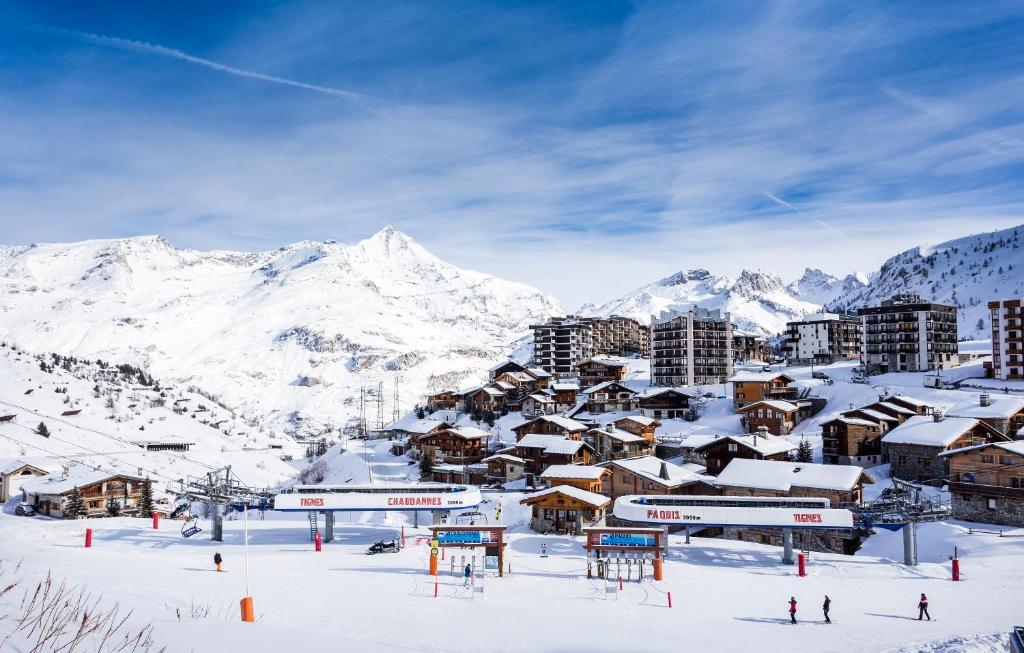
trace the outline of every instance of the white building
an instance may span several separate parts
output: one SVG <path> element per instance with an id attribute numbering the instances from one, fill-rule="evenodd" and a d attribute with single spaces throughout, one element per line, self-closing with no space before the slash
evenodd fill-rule
<path id="1" fill-rule="evenodd" d="M 908 293 L 896 295 L 888 300 L 882 301 L 880 306 L 858 309 L 862 324 L 863 360 L 868 372 L 888 373 L 893 372 L 919 372 L 947 369 L 958 365 L 957 324 L 957 310 L 955 306 L 936 304 L 925 301 L 918 295 Z"/>
<path id="2" fill-rule="evenodd" d="M 1005 380 L 1015 380 L 1024 379 L 1024 318 L 1020 299 L 988 302 L 992 332 L 992 356 L 991 367 L 994 378 Z"/>
<path id="3" fill-rule="evenodd" d="M 860 356 L 861 338 L 861 323 L 860 318 L 831 313 L 820 313 L 806 316 L 802 321 L 787 322 L 786 340 L 783 350 L 788 363 L 793 364 L 830 364 L 838 360 L 856 359 Z"/>

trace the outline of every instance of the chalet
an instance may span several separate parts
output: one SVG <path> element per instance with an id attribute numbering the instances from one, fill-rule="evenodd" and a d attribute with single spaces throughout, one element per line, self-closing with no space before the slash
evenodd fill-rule
<path id="1" fill-rule="evenodd" d="M 460 464 L 476 463 L 481 461 L 485 455 L 487 440 L 492 435 L 487 431 L 469 426 L 459 426 L 438 430 L 419 437 L 417 441 L 421 453 L 425 456 L 429 452 L 437 463 Z"/>
<path id="2" fill-rule="evenodd" d="M 587 432 L 586 440 L 593 444 L 598 460 L 604 461 L 651 455 L 654 449 L 653 439 L 649 440 L 643 436 L 618 427 L 615 423 L 610 423 L 602 427 L 594 428 Z"/>
<path id="3" fill-rule="evenodd" d="M 906 419 L 874 409 L 868 408 L 859 408 L 848 411 L 841 412 L 841 416 L 869 421 L 878 425 L 883 433 L 888 431 L 902 423 Z"/>
<path id="4" fill-rule="evenodd" d="M 1024 527 L 1024 441 L 996 442 L 951 450 L 938 454 L 948 461 L 953 518 L 968 521 Z"/>
<path id="5" fill-rule="evenodd" d="M 558 412 L 553 391 L 546 390 L 531 393 L 521 402 L 521 412 L 524 417 L 534 417 L 542 415 L 552 415 Z"/>
<path id="6" fill-rule="evenodd" d="M 604 481 L 612 473 L 604 467 L 585 465 L 552 465 L 543 471 L 539 478 L 549 487 L 554 487 L 560 485 L 567 485 L 591 492 L 598 493 L 602 492 Z"/>
<path id="7" fill-rule="evenodd" d="M 60 468 L 52 461 L 44 458 L 30 457 L 13 458 L 0 461 L 0 503 L 6 502 L 13 497 L 22 497 L 21 487 L 24 483 L 33 479 L 50 474 Z"/>
<path id="8" fill-rule="evenodd" d="M 560 412 L 570 410 L 576 406 L 580 389 L 578 384 L 574 382 L 561 381 L 550 384 L 549 391 L 553 393 L 553 398 L 555 402 L 556 411 Z"/>
<path id="9" fill-rule="evenodd" d="M 934 407 L 921 400 L 905 395 L 895 395 L 882 400 L 885 402 L 901 406 L 912 411 L 917 415 L 928 415 L 932 414 Z"/>
<path id="10" fill-rule="evenodd" d="M 656 388 L 644 392 L 636 397 L 637 409 L 642 416 L 658 419 L 668 419 L 683 418 L 691 415 L 691 402 L 693 397 L 679 390 L 672 388 Z"/>
<path id="11" fill-rule="evenodd" d="M 774 436 L 758 434 L 730 435 L 720 437 L 709 443 L 697 447 L 694 451 L 703 455 L 706 461 L 707 473 L 713 475 L 720 473 L 734 459 L 785 461 L 789 459 L 790 452 L 798 448 L 784 438 Z"/>
<path id="12" fill-rule="evenodd" d="M 718 435 L 698 434 L 690 434 L 688 435 L 662 435 L 659 439 L 655 449 L 655 456 L 666 460 L 675 458 L 690 463 L 706 466 L 706 460 L 704 454 L 698 449 L 719 439 Z"/>
<path id="13" fill-rule="evenodd" d="M 550 465 L 576 464 L 587 465 L 592 462 L 594 455 L 593 447 L 583 441 L 554 435 L 544 435 L 532 434 L 525 436 L 515 444 L 514 456 L 524 460 L 527 484 L 532 485 L 535 478 L 539 476 Z"/>
<path id="14" fill-rule="evenodd" d="M 915 411 L 902 405 L 887 400 L 876 402 L 871 404 L 860 410 L 870 410 L 887 415 L 897 419 L 899 425 L 908 419 L 919 414 Z"/>
<path id="15" fill-rule="evenodd" d="M 578 378 L 582 387 L 586 388 L 606 382 L 622 381 L 625 377 L 627 367 L 625 363 L 614 358 L 594 357 L 582 361 L 576 365 Z"/>
<path id="16" fill-rule="evenodd" d="M 643 416 L 630 415 L 617 419 L 613 423 L 616 427 L 627 431 L 636 435 L 642 436 L 653 444 L 656 430 L 662 423 L 656 419 Z"/>
<path id="17" fill-rule="evenodd" d="M 481 485 L 485 484 L 488 471 L 488 466 L 482 463 L 470 464 L 465 465 L 441 463 L 433 466 L 431 476 L 434 482 L 454 484 L 460 484 Z"/>
<path id="18" fill-rule="evenodd" d="M 455 391 L 450 389 L 426 395 L 426 407 L 429 412 L 433 412 L 439 410 L 457 410 L 463 405 L 462 397 Z"/>
<path id="19" fill-rule="evenodd" d="M 526 372 L 527 368 L 524 366 L 511 360 L 507 360 L 494 366 L 488 370 L 488 379 L 493 381 L 502 374 L 506 372 Z"/>
<path id="20" fill-rule="evenodd" d="M 708 476 L 691 471 L 684 467 L 650 456 L 643 456 L 606 462 L 600 465 L 612 472 L 604 479 L 603 493 L 612 498 L 634 494 L 689 495 L 713 495 L 718 493 L 713 477 Z"/>
<path id="21" fill-rule="evenodd" d="M 419 447 L 418 438 L 437 431 L 451 428 L 452 424 L 446 421 L 437 419 L 432 415 L 418 420 L 413 412 L 388 426 L 385 431 L 389 438 L 395 440 L 397 447 L 393 445 L 392 449 L 398 456 L 411 450 L 415 455 L 419 455 Z"/>
<path id="22" fill-rule="evenodd" d="M 946 417 L 937 412 L 932 415 L 915 415 L 896 428 L 885 434 L 882 439 L 883 447 L 891 466 L 891 476 L 903 480 L 942 484 L 949 474 L 948 457 L 939 457 L 942 452 L 976 445 L 1009 440 L 1009 438 L 987 424 L 976 419 L 964 417 Z"/>
<path id="23" fill-rule="evenodd" d="M 780 436 L 790 434 L 795 427 L 802 419 L 801 408 L 797 403 L 781 400 L 764 400 L 745 405 L 736 411 L 741 414 L 741 423 L 748 432 L 755 432 L 761 427 L 765 427 L 769 433 Z"/>
<path id="24" fill-rule="evenodd" d="M 887 428 L 883 428 L 883 422 L 870 420 L 845 414 L 822 423 L 822 455 L 824 464 L 843 465 L 855 464 L 862 465 L 874 465 L 884 462 L 882 451 L 882 437 Z"/>
<path id="25" fill-rule="evenodd" d="M 533 493 L 521 499 L 520 504 L 532 506 L 531 528 L 540 533 L 557 532 L 579 533 L 583 527 L 604 526 L 606 510 L 611 503 L 611 499 L 599 494 L 568 485 L 559 485 Z"/>
<path id="26" fill-rule="evenodd" d="M 830 465 L 764 460 L 735 459 L 717 476 L 716 483 L 723 496 L 792 497 L 830 498 L 833 506 L 862 504 L 863 485 L 875 483 L 874 479 L 860 466 Z M 868 533 L 859 529 L 847 530 L 825 530 L 811 531 L 796 529 L 794 533 L 794 545 L 807 550 L 854 554 Z M 778 546 L 782 544 L 782 530 L 767 528 L 725 528 L 723 537 Z"/>
<path id="27" fill-rule="evenodd" d="M 607 381 L 588 388 L 584 392 L 586 399 L 586 410 L 593 414 L 608 412 L 623 412 L 633 410 L 635 391 L 616 381 Z"/>
<path id="28" fill-rule="evenodd" d="M 551 373 L 539 367 L 530 367 L 525 370 L 527 374 L 528 374 L 535 379 L 533 384 L 535 390 L 541 390 L 550 387 L 553 377 Z"/>
<path id="29" fill-rule="evenodd" d="M 516 435 L 517 441 L 530 434 L 551 435 L 562 436 L 573 439 L 582 439 L 583 435 L 587 429 L 586 425 L 571 418 L 555 415 L 542 415 L 529 420 L 511 429 Z"/>
<path id="30" fill-rule="evenodd" d="M 505 406 L 506 398 L 506 392 L 504 389 L 490 385 L 471 389 L 463 393 L 465 409 L 470 410 L 476 409 L 483 411 L 491 411 L 498 412 Z"/>
<path id="31" fill-rule="evenodd" d="M 517 480 L 524 477 L 526 462 L 521 458 L 514 455 L 514 448 L 507 451 L 501 451 L 480 461 L 487 465 L 487 483 L 505 483 Z"/>
<path id="32" fill-rule="evenodd" d="M 945 412 L 948 417 L 969 417 L 977 419 L 991 426 L 1005 435 L 1012 436 L 1024 426 L 1024 397 L 992 397 L 987 393 L 980 393 L 976 401 L 957 404 Z"/>
<path id="33" fill-rule="evenodd" d="M 76 486 L 83 496 L 88 517 L 101 517 L 107 515 L 106 504 L 111 499 L 119 505 L 123 511 L 131 512 L 137 508 L 140 491 L 145 479 L 133 475 L 97 470 L 81 465 L 76 465 L 68 469 L 67 473 L 55 473 L 33 479 L 22 483 L 21 490 L 25 501 L 33 505 L 39 514 L 58 518 L 65 517 L 63 510 L 67 500 Z"/>
<path id="34" fill-rule="evenodd" d="M 776 372 L 745 372 L 736 375 L 728 380 L 733 389 L 734 408 L 738 410 L 743 407 L 754 403 L 769 400 L 778 400 L 788 402 L 795 402 L 798 395 L 798 389 L 791 385 L 795 380 L 787 374 Z"/>

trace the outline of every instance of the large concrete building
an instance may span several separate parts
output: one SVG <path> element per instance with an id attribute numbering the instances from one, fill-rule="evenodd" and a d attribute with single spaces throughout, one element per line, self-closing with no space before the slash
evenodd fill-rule
<path id="1" fill-rule="evenodd" d="M 841 360 L 855 359 L 859 357 L 861 348 L 861 320 L 856 317 L 831 313 L 822 313 L 806 316 L 803 320 L 788 322 L 786 326 L 786 337 L 783 351 L 788 364 L 813 364 L 826 365 Z"/>
<path id="2" fill-rule="evenodd" d="M 591 344 L 593 355 L 598 356 L 604 355 L 627 356 L 638 354 L 645 357 L 650 355 L 650 332 L 649 327 L 632 318 L 613 315 L 608 317 L 587 317 L 579 318 L 579 322 L 588 323 L 591 327 Z"/>
<path id="3" fill-rule="evenodd" d="M 553 317 L 543 324 L 531 325 L 534 337 L 533 354 L 534 364 L 559 378 L 575 377 L 577 371 L 577 364 L 593 356 L 592 341 L 592 328 L 591 323 L 577 319 L 574 315 L 565 317 Z"/>
<path id="4" fill-rule="evenodd" d="M 1024 379 L 1024 327 L 1021 322 L 1024 318 L 1020 299 L 1012 299 L 989 302 L 992 337 L 992 359 L 990 364 L 993 377 L 1001 380 Z"/>
<path id="5" fill-rule="evenodd" d="M 729 314 L 697 308 L 685 313 L 670 313 L 659 318 L 652 316 L 651 325 L 651 384 L 660 386 L 701 385 L 723 383 L 731 376 L 733 371 L 732 330 Z"/>
<path id="6" fill-rule="evenodd" d="M 958 365 L 957 324 L 957 307 L 927 302 L 914 293 L 897 294 L 877 307 L 859 308 L 862 330 L 862 352 L 864 365 L 869 373 L 914 372 L 946 369 Z"/>

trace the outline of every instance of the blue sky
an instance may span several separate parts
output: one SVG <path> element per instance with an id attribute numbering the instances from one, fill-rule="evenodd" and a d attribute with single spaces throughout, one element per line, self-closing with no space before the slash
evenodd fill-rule
<path id="1" fill-rule="evenodd" d="M 158 233 L 182 247 L 267 250 L 302 239 L 358 240 L 391 223 L 450 262 L 532 284 L 559 297 L 570 309 L 585 301 L 602 301 L 682 268 L 704 267 L 722 275 L 759 267 L 794 279 L 807 265 L 838 274 L 871 269 L 906 247 L 1024 222 L 1024 4 L 1012 3 L 615 2 L 570 3 L 406 2 L 155 3 L 7 2 L 0 7 L 0 242 L 64 241 Z"/>

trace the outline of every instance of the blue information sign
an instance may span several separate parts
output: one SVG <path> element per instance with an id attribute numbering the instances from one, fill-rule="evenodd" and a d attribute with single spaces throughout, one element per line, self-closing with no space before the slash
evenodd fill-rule
<path id="1" fill-rule="evenodd" d="M 656 547 L 655 536 L 651 534 L 601 533 L 599 544 L 603 546 L 628 547 Z"/>

